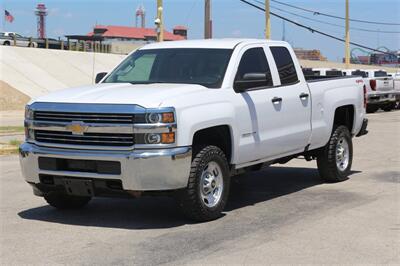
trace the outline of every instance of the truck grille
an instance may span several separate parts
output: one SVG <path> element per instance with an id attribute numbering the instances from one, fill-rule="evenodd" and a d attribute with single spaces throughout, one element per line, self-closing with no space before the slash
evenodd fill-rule
<path id="1" fill-rule="evenodd" d="M 134 146 L 134 139 L 133 134 L 109 133 L 85 133 L 82 135 L 74 135 L 70 132 L 66 131 L 53 131 L 39 130 L 35 130 L 35 140 L 39 142 L 45 143 L 62 144 L 79 145 L 100 146 Z"/>
<path id="2" fill-rule="evenodd" d="M 34 111 L 34 119 L 37 121 L 65 122 L 80 121 L 87 123 L 96 123 L 119 124 L 131 124 L 135 122 L 142 122 L 140 121 L 135 121 L 135 115 L 131 114 L 122 114 L 90 113 L 60 112 L 38 111 Z M 143 118 L 137 115 L 136 120 L 143 120 Z"/>

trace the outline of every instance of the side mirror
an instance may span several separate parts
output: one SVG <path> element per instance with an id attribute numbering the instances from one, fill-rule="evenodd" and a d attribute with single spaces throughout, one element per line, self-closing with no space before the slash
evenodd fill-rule
<path id="1" fill-rule="evenodd" d="M 101 72 L 97 74 L 95 79 L 95 83 L 98 84 L 107 74 L 107 72 Z"/>
<path id="2" fill-rule="evenodd" d="M 239 79 L 235 80 L 234 85 L 234 90 L 238 93 L 244 92 L 248 89 L 257 87 L 261 87 L 266 86 L 268 82 L 267 75 L 266 73 L 247 73 L 243 75 L 242 79 Z"/>

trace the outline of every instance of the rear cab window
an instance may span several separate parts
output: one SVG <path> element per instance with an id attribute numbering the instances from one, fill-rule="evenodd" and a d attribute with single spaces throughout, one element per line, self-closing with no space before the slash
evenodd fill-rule
<path id="1" fill-rule="evenodd" d="M 374 71 L 374 77 L 386 77 L 387 76 L 387 72 L 385 71 Z"/>
<path id="2" fill-rule="evenodd" d="M 351 74 L 355 76 L 360 76 L 364 78 L 368 77 L 368 73 L 364 71 L 356 70 L 358 71 L 352 71 L 352 72 Z"/>
<path id="3" fill-rule="evenodd" d="M 294 63 L 291 55 L 289 51 L 286 47 L 281 47 L 278 46 L 274 47 L 270 47 L 271 51 L 277 67 L 281 83 L 281 85 L 289 85 L 297 83 L 299 81 Z"/>

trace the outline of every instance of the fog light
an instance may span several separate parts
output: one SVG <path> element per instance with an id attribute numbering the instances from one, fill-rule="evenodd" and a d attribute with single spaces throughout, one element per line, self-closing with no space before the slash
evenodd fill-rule
<path id="1" fill-rule="evenodd" d="M 146 144 L 159 144 L 161 142 L 161 138 L 160 134 L 148 133 L 150 134 L 146 134 L 145 139 Z"/>

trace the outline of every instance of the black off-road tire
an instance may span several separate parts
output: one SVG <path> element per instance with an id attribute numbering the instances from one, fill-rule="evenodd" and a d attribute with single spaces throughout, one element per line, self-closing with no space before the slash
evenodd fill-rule
<path id="1" fill-rule="evenodd" d="M 5 46 L 10 46 L 10 42 L 8 41 L 6 41 L 2 44 Z"/>
<path id="2" fill-rule="evenodd" d="M 222 214 L 228 198 L 230 185 L 230 173 L 228 163 L 225 154 L 219 147 L 209 145 L 211 146 L 199 147 L 200 148 L 194 147 L 194 155 L 192 161 L 191 168 L 187 188 L 179 193 L 178 198 L 179 205 L 184 215 L 190 219 L 199 222 L 210 221 L 219 218 Z M 200 187 L 201 175 L 207 164 L 212 161 L 216 162 L 222 171 L 223 183 L 223 191 L 219 203 L 213 207 L 206 206 L 201 197 Z"/>
<path id="3" fill-rule="evenodd" d="M 347 180 L 350 173 L 352 164 L 353 152 L 352 138 L 349 131 L 347 127 L 343 126 L 335 126 L 332 134 L 326 146 L 322 148 L 317 157 L 317 163 L 320 176 L 324 181 L 329 182 L 339 182 Z M 336 163 L 337 158 L 336 153 L 336 148 L 339 141 L 343 136 L 346 140 L 348 145 L 349 151 L 349 159 L 348 166 L 343 170 L 339 169 Z"/>
<path id="4" fill-rule="evenodd" d="M 383 111 L 388 112 L 389 112 L 395 109 L 396 105 L 395 101 L 394 103 L 390 103 L 381 108 Z"/>
<path id="5" fill-rule="evenodd" d="M 377 110 L 378 112 L 379 106 L 371 105 L 367 105 L 366 112 L 369 113 L 375 113 Z"/>
<path id="6" fill-rule="evenodd" d="M 91 199 L 91 197 L 79 196 L 73 196 L 58 192 L 51 192 L 44 195 L 44 198 L 49 205 L 58 209 L 76 209 L 81 208 L 86 205 Z"/>

